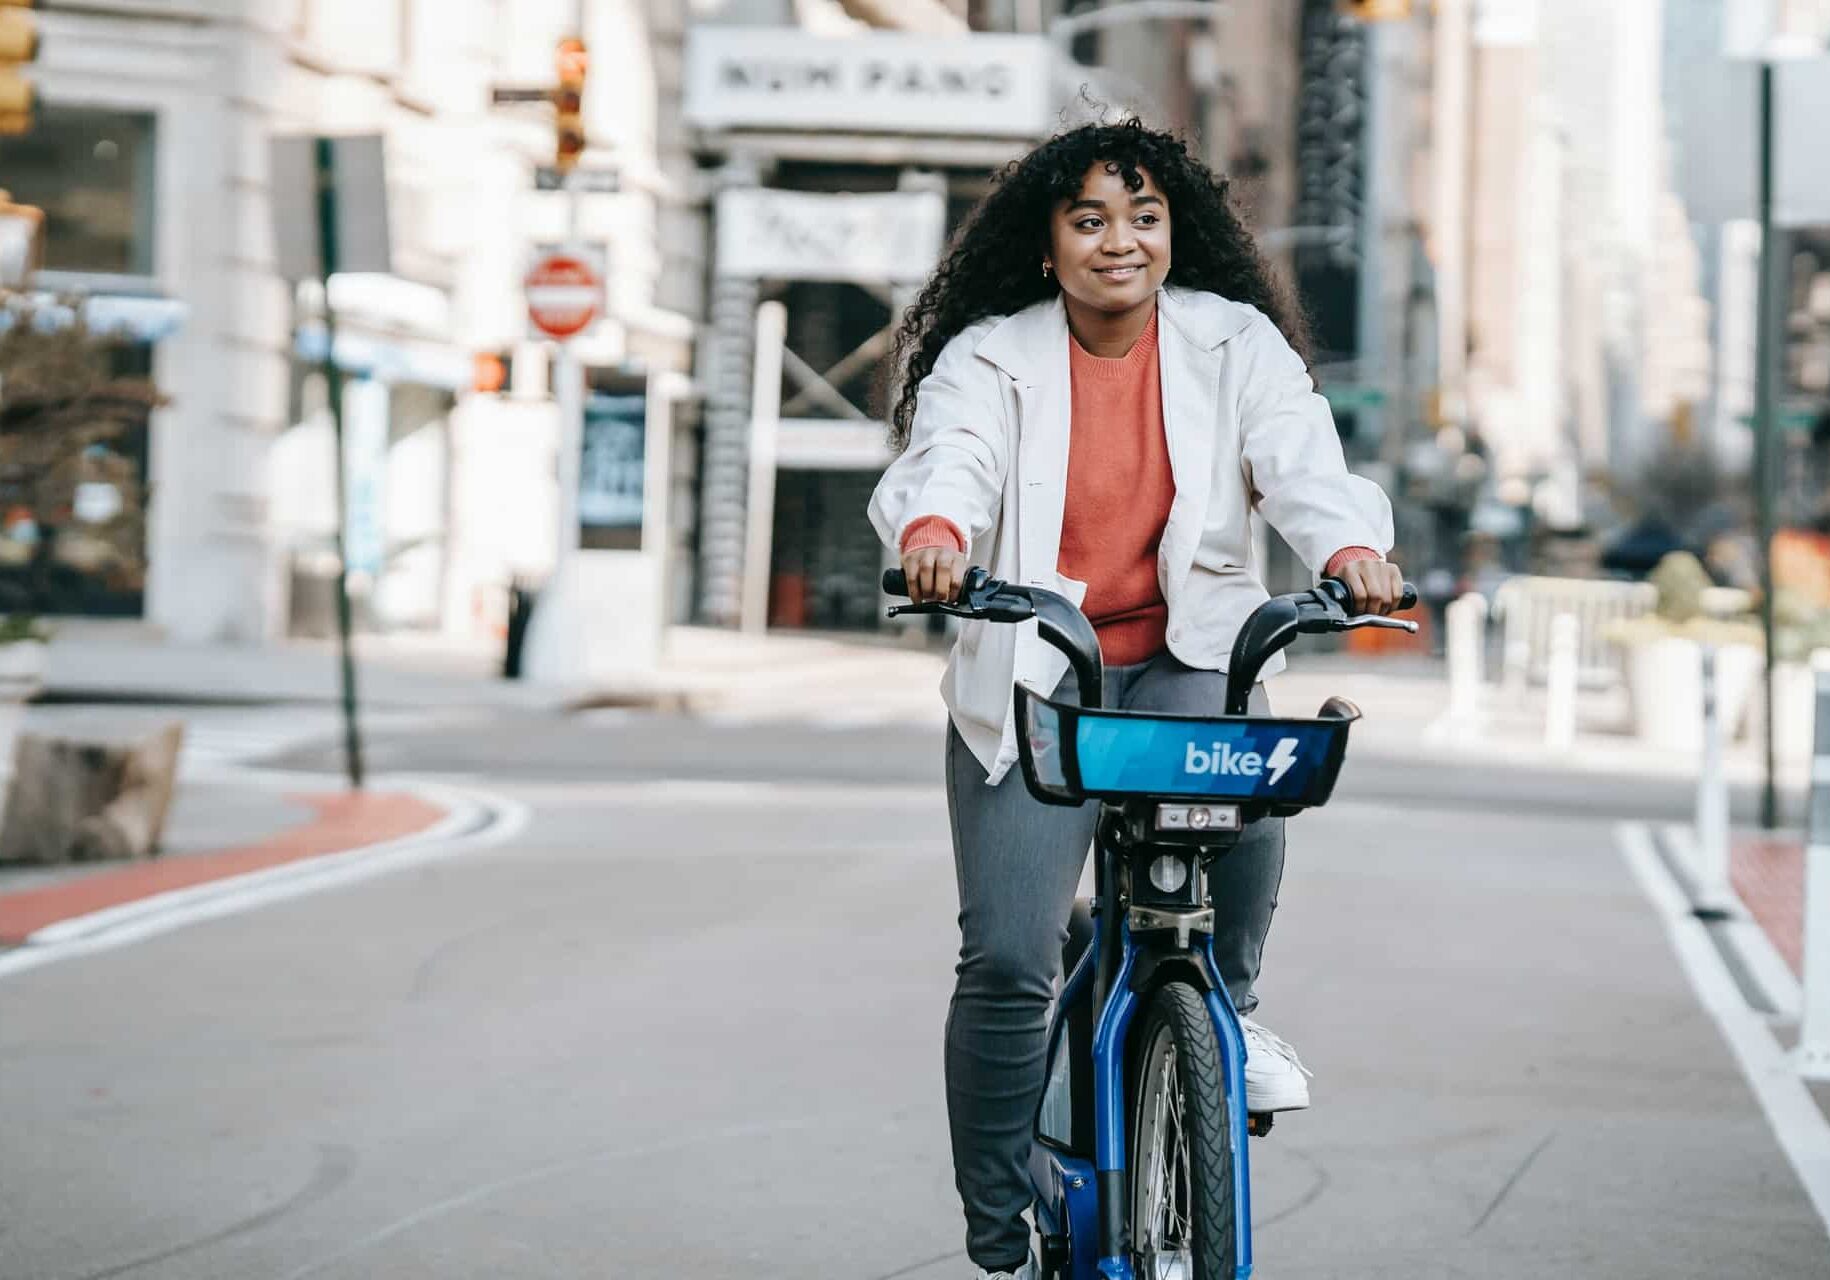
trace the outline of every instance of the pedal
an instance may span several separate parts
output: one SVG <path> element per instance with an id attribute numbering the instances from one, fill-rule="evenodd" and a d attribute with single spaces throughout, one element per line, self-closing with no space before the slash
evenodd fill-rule
<path id="1" fill-rule="evenodd" d="M 1269 1112 L 1250 1112 L 1248 1116 L 1248 1133 L 1254 1137 L 1263 1137 L 1269 1133 L 1274 1123 L 1275 1113 Z"/>

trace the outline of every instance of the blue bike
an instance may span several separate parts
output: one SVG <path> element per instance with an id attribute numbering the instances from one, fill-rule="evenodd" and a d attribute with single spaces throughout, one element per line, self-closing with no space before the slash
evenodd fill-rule
<path id="1" fill-rule="evenodd" d="M 1030 792 L 1044 803 L 1070 805 L 1099 800 L 1093 900 L 1077 906 L 1048 1042 L 1047 1073 L 1031 1158 L 1043 1275 L 1050 1280 L 1218 1280 L 1252 1275 L 1248 1135 L 1269 1132 L 1272 1116 L 1247 1114 L 1244 1085 L 1245 1044 L 1238 1017 L 1214 961 L 1206 869 L 1254 822 L 1324 804 L 1332 792 L 1358 708 L 1342 698 L 1328 698 L 1313 720 L 1248 716 L 1248 697 L 1264 664 L 1301 634 L 1339 632 L 1367 626 L 1416 630 L 1416 623 L 1378 615 L 1351 615 L 1351 592 L 1338 580 L 1266 601 L 1246 619 L 1230 654 L 1224 715 L 1207 717 L 1122 712 L 1103 708 L 1103 667 L 1095 628 L 1067 598 L 1050 591 L 998 581 L 974 567 L 953 602 L 896 607 L 890 613 L 938 613 L 1005 624 L 1035 621 L 1042 639 L 1064 653 L 1077 677 L 1081 704 L 1054 701 L 1018 684 L 1015 694 L 1021 768 Z M 883 577 L 887 594 L 907 596 L 905 576 L 895 569 Z M 1406 586 L 1402 609 L 1415 607 L 1415 591 Z"/>

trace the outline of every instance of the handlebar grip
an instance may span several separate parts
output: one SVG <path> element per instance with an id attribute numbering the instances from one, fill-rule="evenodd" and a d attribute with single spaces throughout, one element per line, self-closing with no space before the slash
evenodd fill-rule
<path id="1" fill-rule="evenodd" d="M 1338 578 L 1323 578 L 1322 585 L 1326 587 L 1332 584 L 1331 593 L 1344 609 L 1353 604 L 1351 593 L 1344 582 Z M 1393 612 L 1408 612 L 1416 607 L 1420 599 L 1416 586 L 1405 581 L 1400 601 Z"/>
<path id="2" fill-rule="evenodd" d="M 909 595 L 906 576 L 903 570 L 898 568 L 893 568 L 885 571 L 882 577 L 882 588 L 885 594 L 900 597 L 905 597 Z"/>

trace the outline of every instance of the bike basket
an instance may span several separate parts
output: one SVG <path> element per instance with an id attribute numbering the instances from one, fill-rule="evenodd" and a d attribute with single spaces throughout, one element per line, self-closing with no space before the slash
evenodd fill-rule
<path id="1" fill-rule="evenodd" d="M 1190 716 L 1091 709 L 1047 699 L 1022 686 L 1016 687 L 1016 708 L 1020 759 L 1028 787 L 1040 797 L 1061 802 L 1134 797 L 1208 799 L 1267 803 L 1276 811 L 1321 805 L 1329 799 L 1344 757 L 1350 720 Z"/>

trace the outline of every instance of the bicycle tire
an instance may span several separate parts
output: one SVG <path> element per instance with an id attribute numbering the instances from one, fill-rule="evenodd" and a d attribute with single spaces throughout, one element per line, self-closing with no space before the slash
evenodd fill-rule
<path id="1" fill-rule="evenodd" d="M 1189 984 L 1172 982 L 1153 993 L 1136 1040 L 1128 1097 L 1130 1148 L 1129 1187 L 1134 1265 L 1139 1280 L 1222 1280 L 1235 1274 L 1236 1230 L 1232 1150 L 1229 1138 L 1229 1104 L 1223 1082 L 1218 1039 L 1202 994 Z M 1179 1149 L 1172 1134 L 1179 1131 L 1185 1141 Z M 1179 1095 L 1179 1118 L 1172 1106 Z"/>

